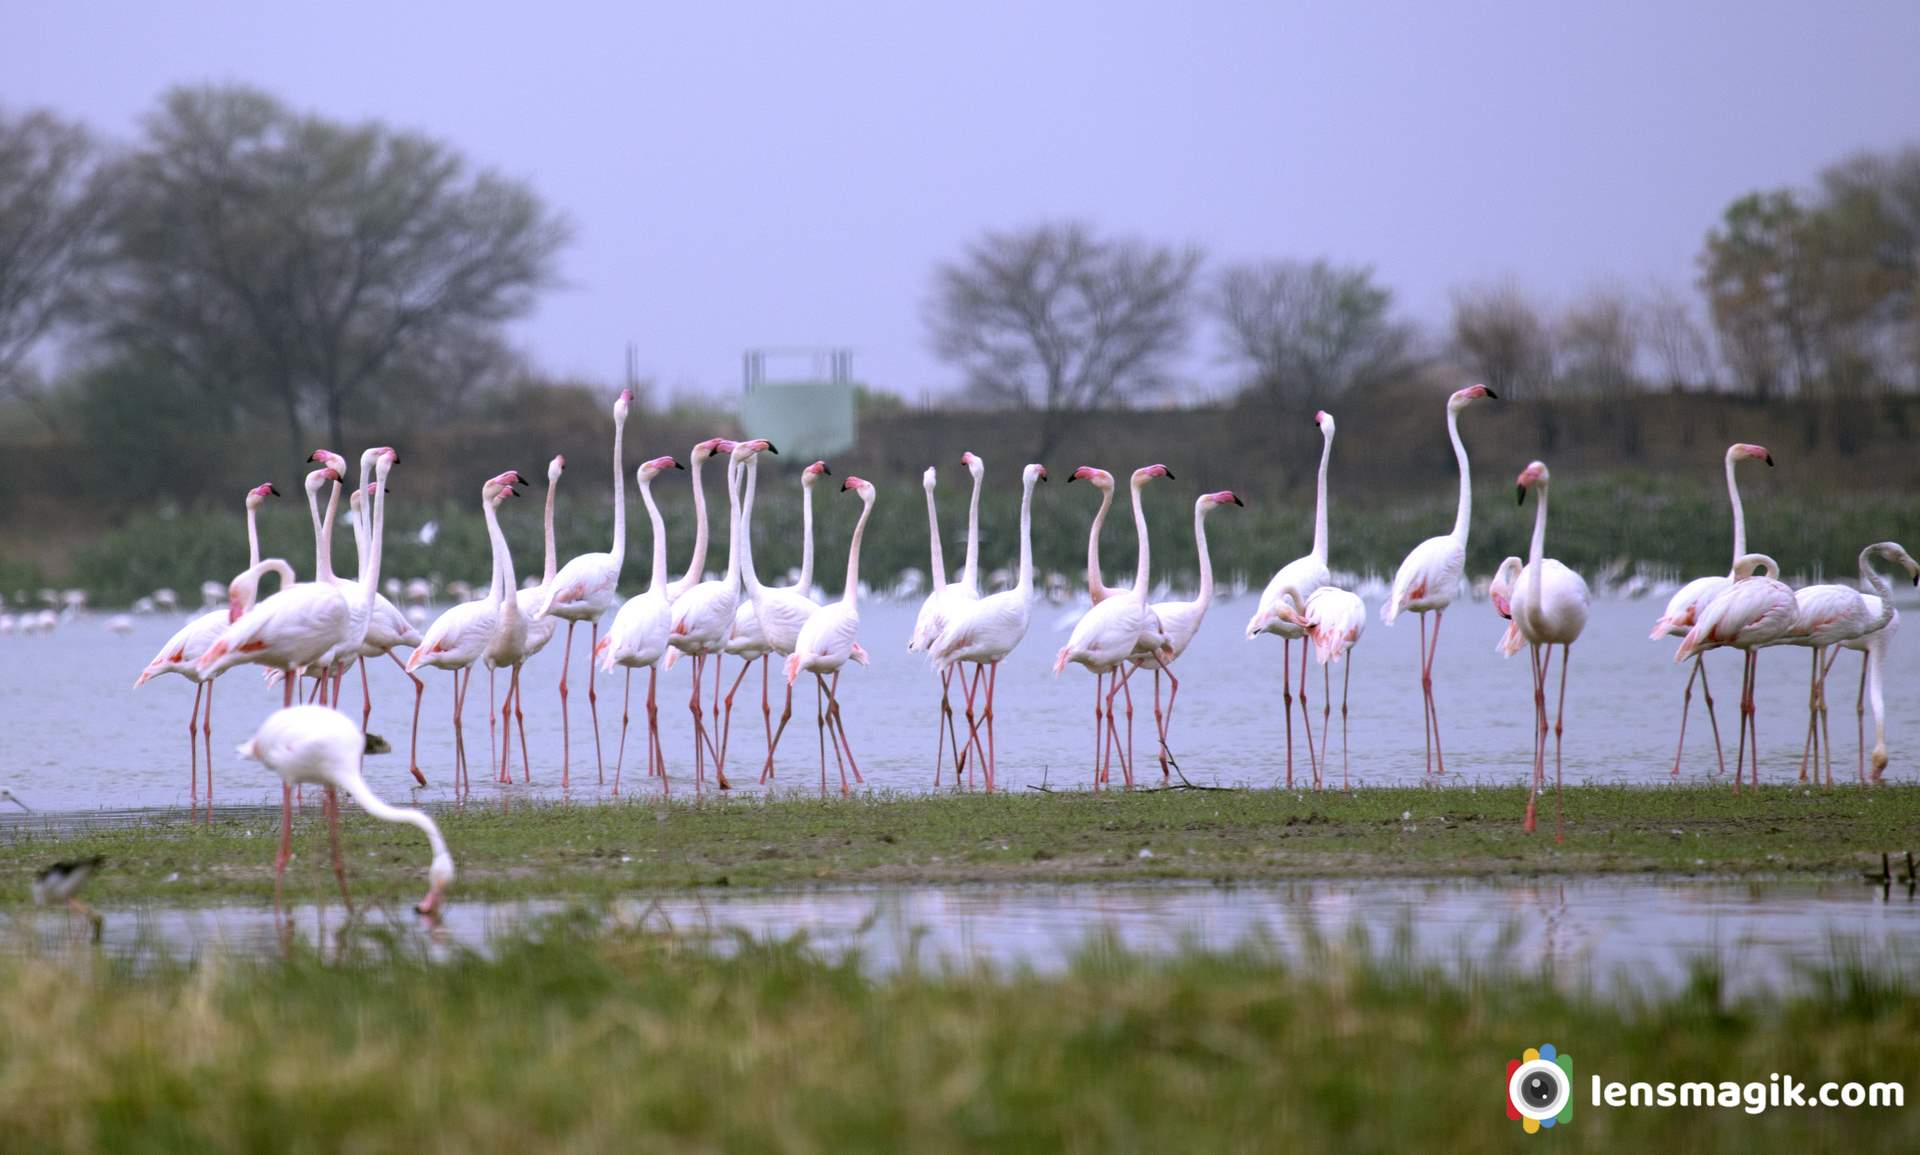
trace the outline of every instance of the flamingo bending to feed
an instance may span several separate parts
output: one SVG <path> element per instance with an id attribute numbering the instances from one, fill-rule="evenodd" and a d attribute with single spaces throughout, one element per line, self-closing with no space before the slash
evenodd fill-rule
<path id="1" fill-rule="evenodd" d="M 738 604 L 726 652 L 742 658 L 744 663 L 725 699 L 725 712 L 721 724 L 721 759 L 724 764 L 734 697 L 756 658 L 762 667 L 763 717 L 768 752 L 759 778 L 763 783 L 772 777 L 777 737 L 771 714 L 769 691 L 769 656 L 791 654 L 804 624 L 820 607 L 809 592 L 812 584 L 812 491 L 819 477 L 831 474 L 826 462 L 815 461 L 803 470 L 803 558 L 799 580 L 791 587 L 764 586 L 757 576 L 752 545 L 752 514 L 757 486 L 758 454 L 748 460 L 740 539 L 742 580 L 747 597 Z M 791 712 L 791 689 L 789 685 L 783 710 L 782 729 Z"/>
<path id="2" fill-rule="evenodd" d="M 659 733 L 656 692 L 660 661 L 668 654 L 670 621 L 665 531 L 662 516 L 651 491 L 651 481 L 664 470 L 685 468 L 668 455 L 645 462 L 636 473 L 638 488 L 650 521 L 652 536 L 652 560 L 650 584 L 645 592 L 627 600 L 620 608 L 596 652 L 602 672 L 610 673 L 616 664 L 627 669 L 614 788 L 615 796 L 619 793 L 630 708 L 632 670 L 645 667 L 650 672 L 647 697 L 649 774 L 661 776 L 663 792 L 667 792 L 667 774 Z"/>
<path id="3" fill-rule="evenodd" d="M 492 557 L 492 579 L 484 599 L 457 603 L 441 614 L 431 625 L 405 665 L 410 674 L 423 664 L 452 673 L 452 701 L 456 748 L 456 786 L 464 790 L 467 785 L 467 763 L 463 732 L 463 707 L 474 664 L 484 658 L 499 621 L 500 602 L 508 595 L 501 582 L 506 551 L 504 537 L 496 534 L 497 522 L 495 511 L 515 484 L 525 484 L 517 471 L 508 471 L 482 484 L 482 513 L 489 526 L 489 540 Z"/>
<path id="4" fill-rule="evenodd" d="M 1319 756 L 1324 762 L 1329 750 L 1327 733 L 1331 709 L 1330 684 L 1330 665 L 1346 657 L 1343 678 L 1342 718 L 1343 726 L 1343 790 L 1350 790 L 1348 755 L 1348 702 L 1353 648 L 1365 631 L 1366 605 L 1358 595 L 1328 583 L 1319 587 L 1303 600 L 1290 591 L 1281 591 L 1285 596 L 1276 603 L 1276 612 L 1302 629 L 1306 635 L 1302 646 L 1310 644 L 1323 671 L 1323 721 Z M 1320 787 L 1321 777 L 1315 763 L 1315 786 Z M 1311 750 L 1311 731 L 1308 735 Z"/>
<path id="5" fill-rule="evenodd" d="M 454 876 L 454 864 L 444 839 L 433 820 L 420 810 L 390 806 L 369 788 L 362 773 L 364 754 L 385 752 L 387 744 L 376 735 L 366 735 L 338 711 L 315 705 L 286 706 L 267 717 L 252 737 L 236 749 L 241 757 L 260 762 L 283 778 L 283 799 L 290 799 L 294 785 L 324 786 L 334 873 L 349 911 L 352 907 L 340 848 L 338 791 L 344 790 L 369 814 L 379 820 L 414 825 L 425 834 L 432 849 L 428 895 L 414 908 L 423 915 L 437 916 Z M 291 822 L 284 824 L 275 873 L 275 909 L 279 912 L 282 877 L 291 853 Z M 284 802 L 286 813 L 290 819 L 290 802 Z"/>
<path id="6" fill-rule="evenodd" d="M 1214 581 L 1205 531 L 1205 518 L 1210 511 L 1224 505 L 1243 507 L 1243 501 L 1230 491 L 1223 490 L 1196 498 L 1194 514 L 1194 529 L 1199 569 L 1199 589 L 1195 599 L 1187 601 L 1169 601 L 1150 604 L 1149 610 L 1166 640 L 1166 657 L 1149 649 L 1137 648 L 1130 659 L 1139 667 L 1152 669 L 1154 674 L 1154 711 L 1159 740 L 1159 760 L 1164 779 L 1169 777 L 1170 754 L 1167 740 L 1180 682 L 1170 664 L 1181 656 L 1196 636 L 1212 601 Z M 1163 671 L 1171 685 L 1164 716 L 1161 709 L 1160 681 Z"/>
<path id="7" fill-rule="evenodd" d="M 1801 768 L 1801 781 L 1805 781 L 1808 755 L 1812 756 L 1817 781 L 1821 746 L 1826 745 L 1827 784 L 1832 786 L 1831 741 L 1826 726 L 1825 681 L 1832 659 L 1822 660 L 1823 650 L 1846 643 L 1857 641 L 1886 628 L 1894 618 L 1890 584 L 1873 569 L 1872 560 L 1877 556 L 1902 565 L 1920 585 L 1920 566 L 1897 542 L 1885 541 L 1864 547 L 1858 558 L 1861 585 L 1875 592 L 1866 595 L 1857 587 L 1826 583 L 1796 590 L 1796 618 L 1780 644 L 1812 647 L 1813 679 L 1810 689 L 1808 741 Z"/>
<path id="8" fill-rule="evenodd" d="M 211 806 L 212 779 L 211 715 L 214 684 L 211 677 L 202 676 L 197 664 L 200 658 L 229 625 L 229 609 L 224 607 L 196 616 L 172 636 L 143 670 L 134 683 L 136 689 L 152 678 L 168 674 L 177 674 L 196 684 L 196 694 L 187 729 L 190 747 L 190 800 L 197 804 L 199 779 L 198 769 L 199 743 L 204 738 L 208 769 L 208 798 Z M 250 489 L 244 499 L 250 568 L 260 563 L 256 512 L 268 496 L 279 496 L 279 491 L 269 482 Z M 200 715 L 203 693 L 206 703 L 204 723 Z"/>
<path id="9" fill-rule="evenodd" d="M 1147 599 L 1150 564 L 1149 535 L 1142 502 L 1142 491 L 1149 480 L 1174 477 L 1166 466 L 1157 464 L 1136 469 L 1129 480 L 1138 545 L 1135 584 L 1123 593 L 1115 592 L 1084 614 L 1057 656 L 1052 670 L 1057 677 L 1069 662 L 1081 664 L 1096 674 L 1094 788 L 1107 778 L 1114 747 L 1119 743 L 1113 716 L 1115 696 L 1126 687 L 1130 672 L 1125 663 L 1142 647 L 1169 663 L 1172 657 L 1166 635 L 1154 617 Z M 1133 786 L 1130 694 L 1127 690 L 1129 731 L 1126 751 L 1122 758 L 1124 780 L 1129 789 Z M 1110 673 L 1114 676 L 1105 696 L 1105 725 L 1102 729 L 1100 680 Z"/>
<path id="10" fill-rule="evenodd" d="M 1302 640 L 1300 672 L 1302 683 L 1301 705 L 1302 717 L 1310 747 L 1310 761 L 1318 783 L 1320 774 L 1311 749 L 1312 734 L 1306 696 L 1306 635 L 1293 616 L 1280 614 L 1284 592 L 1293 591 L 1296 611 L 1313 592 L 1331 580 L 1328 562 L 1327 476 L 1336 423 L 1326 411 L 1317 411 L 1313 418 L 1324 440 L 1318 474 L 1313 543 L 1310 552 L 1281 568 L 1268 583 L 1247 626 L 1246 635 L 1250 641 L 1267 632 L 1283 638 L 1283 711 L 1287 748 L 1287 785 L 1291 787 L 1293 774 L 1292 693 L 1291 646 L 1295 640 Z"/>
<path id="11" fill-rule="evenodd" d="M 985 463 L 969 450 L 960 458 L 973 477 L 964 567 L 958 580 L 948 581 L 934 497 L 936 470 L 930 465 L 923 473 L 929 523 L 931 591 L 923 603 L 908 643 L 909 652 L 929 651 L 957 610 L 980 599 L 981 592 L 978 581 L 979 507 Z M 956 761 L 956 787 L 963 758 L 955 730 L 950 694 L 953 670 L 941 673 L 941 701 L 936 722 L 937 738 L 935 787 L 939 785 L 944 750 L 950 740 L 954 746 Z"/>
<path id="12" fill-rule="evenodd" d="M 630 389 L 622 389 L 613 407 L 614 431 L 613 450 L 614 525 L 610 552 L 579 555 L 566 563 L 548 584 L 545 600 L 526 620 L 539 620 L 551 614 L 567 620 L 568 628 L 559 691 L 562 713 L 563 747 L 563 790 L 570 784 L 570 728 L 568 724 L 568 674 L 574 626 L 585 620 L 592 624 L 588 667 L 590 707 L 600 781 L 604 783 L 604 770 L 597 716 L 597 691 L 593 676 L 591 649 L 597 647 L 599 620 L 614 604 L 625 554 L 625 521 L 623 433 L 633 395 Z"/>
<path id="13" fill-rule="evenodd" d="M 1025 466 L 1022 475 L 1023 493 L 1020 518 L 1020 556 L 1016 587 L 955 608 L 945 628 L 928 650 L 936 670 L 945 674 L 964 661 L 985 665 L 988 672 L 984 716 L 976 722 L 973 707 L 975 689 L 968 688 L 966 711 L 969 729 L 968 747 L 979 750 L 978 727 L 983 724 L 987 730 L 984 771 L 987 792 L 994 792 L 997 766 L 994 747 L 993 704 L 998 665 L 1024 638 L 1030 624 L 1033 586 L 1032 559 L 1031 505 L 1035 484 L 1048 480 L 1045 468 L 1036 462 Z"/>
<path id="14" fill-rule="evenodd" d="M 1446 421 L 1459 472 L 1459 496 L 1455 524 L 1449 534 L 1424 540 L 1404 559 L 1395 576 L 1390 597 L 1380 613 L 1384 623 L 1391 626 L 1401 612 L 1413 612 L 1421 616 L 1421 656 L 1420 675 L 1425 711 L 1423 729 L 1427 747 L 1427 772 L 1445 774 L 1444 755 L 1441 746 L 1436 704 L 1432 690 L 1432 669 L 1443 612 L 1459 594 L 1471 516 L 1471 486 L 1469 460 L 1458 430 L 1458 413 L 1476 399 L 1497 399 L 1497 394 L 1478 383 L 1450 394 L 1446 408 Z M 1427 641 L 1425 614 L 1435 613 L 1432 643 Z"/>
<path id="15" fill-rule="evenodd" d="M 697 584 L 672 598 L 671 643 L 676 650 L 693 658 L 692 692 L 689 703 L 695 729 L 696 790 L 703 786 L 705 757 L 712 754 L 718 788 L 730 789 L 717 741 L 708 732 L 700 701 L 706 659 L 715 661 L 714 692 L 716 714 L 719 704 L 720 664 L 739 600 L 741 496 L 738 480 L 742 464 L 761 451 L 778 452 L 767 441 L 721 442 L 729 457 L 727 476 L 729 507 L 729 565 L 721 579 Z"/>
<path id="16" fill-rule="evenodd" d="M 1543 557 L 1548 510 L 1550 475 L 1544 463 L 1534 460 L 1517 478 L 1517 501 L 1523 505 L 1529 489 L 1537 489 L 1538 501 L 1528 563 L 1512 586 L 1510 608 L 1514 628 L 1530 648 L 1535 710 L 1534 763 L 1524 827 L 1530 833 L 1536 828 L 1535 801 L 1544 784 L 1544 758 L 1548 723 L 1544 696 L 1554 644 L 1561 646 L 1562 654 L 1558 699 L 1553 723 L 1556 803 L 1556 842 L 1564 841 L 1561 754 L 1567 668 L 1570 662 L 1570 648 L 1584 630 L 1591 602 L 1588 586 L 1579 575 L 1556 559 Z M 1518 648 L 1517 640 L 1510 645 L 1504 638 L 1500 651 L 1510 657 Z"/>
<path id="17" fill-rule="evenodd" d="M 806 620 L 786 661 L 785 672 L 789 689 L 802 671 L 814 673 L 817 696 L 824 693 L 826 706 L 822 714 L 817 701 L 817 726 L 821 735 L 821 783 L 823 795 L 826 789 L 825 738 L 830 732 L 835 738 L 835 759 L 840 771 L 842 794 L 850 793 L 845 771 L 851 765 L 855 782 L 863 782 L 846 734 L 837 688 L 840 671 L 849 659 L 867 666 L 868 654 L 858 641 L 859 617 L 857 605 L 859 556 L 865 529 L 870 518 L 876 494 L 872 483 L 851 475 L 842 483 L 842 491 L 855 490 L 862 502 L 862 510 L 851 537 L 843 598 L 819 609 Z"/>
<path id="18" fill-rule="evenodd" d="M 1655 640 L 1669 636 L 1684 637 L 1696 622 L 1700 611 L 1710 601 L 1732 585 L 1731 573 L 1696 578 L 1684 585 L 1671 596 L 1661 617 L 1656 622 L 1650 637 Z M 1735 463 L 1742 460 L 1763 460 L 1770 468 L 1774 464 L 1766 447 L 1745 443 L 1735 443 L 1727 449 L 1724 459 L 1725 477 L 1732 513 L 1732 557 L 1736 560 L 1746 553 L 1746 537 L 1743 508 L 1736 479 Z M 1719 735 L 1703 654 L 1697 654 L 1683 694 L 1683 712 L 1672 777 L 1679 775 L 1693 684 L 1696 679 L 1700 682 L 1715 742 L 1718 773 L 1724 774 L 1724 754 Z"/>
<path id="19" fill-rule="evenodd" d="M 1737 747 L 1735 791 L 1740 791 L 1749 733 L 1753 740 L 1753 785 L 1758 786 L 1757 728 L 1752 690 L 1757 669 L 1757 650 L 1778 643 L 1792 628 L 1798 607 L 1792 590 L 1777 579 L 1778 563 L 1764 554 L 1747 554 L 1735 560 L 1733 584 L 1705 604 L 1675 653 L 1676 663 L 1704 650 L 1725 646 L 1740 649 L 1745 653 L 1741 699 L 1741 733 Z"/>

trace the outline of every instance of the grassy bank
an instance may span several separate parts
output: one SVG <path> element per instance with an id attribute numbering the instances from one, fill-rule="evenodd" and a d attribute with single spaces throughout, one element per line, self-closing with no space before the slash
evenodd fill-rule
<path id="1" fill-rule="evenodd" d="M 1763 1081 L 1774 1071 L 1809 1080 L 1906 1080 L 1920 1067 L 1920 1000 L 1907 980 L 1839 962 L 1793 997 L 1731 1000 L 1711 963 L 1678 992 L 1618 998 L 1558 991 L 1546 977 L 1485 969 L 1460 978 L 1321 944 L 1292 966 L 1261 946 L 1151 960 L 1093 946 L 1060 976 L 980 971 L 864 978 L 855 961 L 824 962 L 799 943 L 743 943 L 727 958 L 652 933 L 595 931 L 581 918 L 498 943 L 495 955 L 436 963 L 373 943 L 356 963 L 327 962 L 297 944 L 286 959 L 135 965 L 77 955 L 0 957 L 0 1106 L 10 1150 L 55 1151 L 962 1151 L 1504 1150 L 1528 1141 L 1576 1151 L 1913 1150 L 1920 1141 L 1920 1110 L 1628 1110 L 1589 1106 L 1589 1079 Z M 1549 1041 L 1576 1060 L 1574 1120 L 1547 1139 L 1528 1139 L 1502 1109 L 1505 1061 Z"/>
<path id="2" fill-rule="evenodd" d="M 632 802 L 595 806 L 472 805 L 439 813 L 460 870 L 456 897 L 596 896 L 685 887 L 1153 879 L 1249 880 L 1290 876 L 1525 875 L 1540 873 L 1636 873 L 1841 876 L 1888 852 L 1919 848 L 1920 788 L 1765 789 L 1736 797 L 1728 789 L 1579 786 L 1566 790 L 1566 842 L 1553 843 L 1551 798 L 1543 797 L 1540 833 L 1520 830 L 1526 795 L 1518 788 L 1370 788 L 1349 795 L 1271 790 L 867 797 L 844 800 L 739 798 L 701 804 Z M 0 839 L 0 892 L 22 894 L 33 871 L 53 860 L 103 853 L 112 863 L 90 890 L 100 901 L 262 899 L 269 893 L 278 817 L 254 812 L 200 827 L 175 819 L 64 835 L 19 824 Z M 417 897 L 428 855 L 417 832 L 351 814 L 343 834 L 357 891 L 369 897 Z M 322 896 L 333 887 L 317 805 L 299 819 L 288 894 Z"/>

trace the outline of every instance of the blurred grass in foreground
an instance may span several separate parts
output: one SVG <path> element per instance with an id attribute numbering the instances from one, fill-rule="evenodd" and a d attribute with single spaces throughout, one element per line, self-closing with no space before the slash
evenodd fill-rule
<path id="1" fill-rule="evenodd" d="M 1453 978 L 1393 951 L 1375 962 L 1364 944 L 1311 943 L 1299 964 L 1283 963 L 1269 945 L 1151 959 L 1094 942 L 1059 975 L 977 970 L 864 978 L 857 959 L 825 960 L 801 942 L 737 941 L 722 955 L 661 933 L 610 930 L 583 913 L 498 942 L 494 954 L 434 963 L 384 937 L 364 938 L 356 959 L 340 964 L 296 943 L 285 960 L 110 960 L 84 953 L 0 957 L 0 1148 L 40 1151 L 613 1151 L 646 1150 L 933 1151 L 1490 1150 L 1530 1141 L 1563 1150 L 1801 1151 L 1815 1149 L 1917 1149 L 1920 1113 L 1913 1110 L 1602 1110 L 1589 1106 L 1589 1078 L 1761 1081 L 1774 1071 L 1817 1080 L 1912 1080 L 1920 1059 L 1920 1004 L 1911 980 L 1868 966 L 1843 948 L 1792 997 L 1730 999 L 1720 962 L 1703 962 L 1675 992 L 1567 995 L 1546 976 L 1484 966 Z M 1575 1121 L 1548 1139 L 1527 1139 L 1503 1113 L 1505 1060 L 1547 1041 L 1576 1056 Z"/>

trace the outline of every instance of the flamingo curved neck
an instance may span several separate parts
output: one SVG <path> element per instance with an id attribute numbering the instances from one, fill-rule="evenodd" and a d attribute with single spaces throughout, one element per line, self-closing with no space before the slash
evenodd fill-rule
<path id="1" fill-rule="evenodd" d="M 1451 536 L 1463 544 L 1467 541 L 1471 512 L 1471 494 L 1470 465 L 1467 453 L 1459 433 L 1457 421 L 1458 410 L 1450 406 L 1447 413 L 1448 432 L 1455 453 L 1459 477 L 1459 494 L 1456 518 Z"/>
<path id="2" fill-rule="evenodd" d="M 1087 556 L 1087 578 L 1091 600 L 1096 603 L 1107 597 L 1111 591 L 1104 585 L 1100 556 L 1100 537 L 1113 500 L 1112 488 L 1103 488 L 1100 505 L 1090 529 Z"/>
<path id="3" fill-rule="evenodd" d="M 730 590 L 736 589 L 739 581 L 739 570 L 741 543 L 741 510 L 738 484 L 739 476 L 739 465 L 730 458 L 727 477 L 729 500 L 729 554 L 728 565 L 723 581 L 725 587 Z"/>
<path id="4" fill-rule="evenodd" d="M 249 567 L 257 565 L 260 560 L 260 551 L 257 527 L 257 509 L 250 503 L 246 509 L 246 516 L 249 553 Z"/>
<path id="5" fill-rule="evenodd" d="M 615 585 L 624 560 L 626 543 L 626 529 L 623 462 L 623 439 L 625 418 L 623 414 L 617 414 L 615 421 L 613 452 L 614 520 L 612 545 L 610 551 L 615 567 Z"/>
<path id="6" fill-rule="evenodd" d="M 740 555 L 740 571 L 746 591 L 757 603 L 763 588 L 758 578 L 752 552 L 751 535 L 751 519 L 757 486 L 758 458 L 756 455 L 746 466 L 745 495 L 742 510 L 737 549 Z"/>
<path id="7" fill-rule="evenodd" d="M 1878 597 L 1879 607 L 1872 625 L 1865 633 L 1873 633 L 1884 629 L 1895 616 L 1891 583 L 1873 567 L 1872 560 L 1879 546 L 1871 545 L 1862 550 L 1859 556 L 1859 570 L 1862 584 L 1870 586 Z"/>
<path id="8" fill-rule="evenodd" d="M 1036 481 L 1030 478 L 1025 482 L 1021 508 L 1019 569 L 1017 587 L 1023 594 L 1031 594 L 1032 583 L 1031 502 Z"/>
<path id="9" fill-rule="evenodd" d="M 1725 460 L 1725 474 L 1732 512 L 1733 532 L 1733 558 L 1735 562 L 1746 553 L 1746 534 L 1743 507 L 1737 484 L 1735 465 L 1736 459 L 1734 450 L 1729 448 Z"/>
<path id="10" fill-rule="evenodd" d="M 1529 555 L 1528 578 L 1531 588 L 1532 610 L 1537 613 L 1541 609 L 1544 563 L 1544 544 L 1548 514 L 1549 485 L 1545 480 L 1537 485 L 1538 502 Z"/>
<path id="11" fill-rule="evenodd" d="M 948 583 L 944 563 L 943 545 L 941 539 L 937 514 L 934 485 L 925 485 L 930 541 L 930 578 L 932 591 L 938 592 L 944 589 Z"/>
<path id="12" fill-rule="evenodd" d="M 813 582 L 814 563 L 813 496 L 814 485 L 803 481 L 802 507 L 803 529 L 802 557 L 799 577 L 794 587 L 804 595 L 811 587 Z"/>
<path id="13" fill-rule="evenodd" d="M 702 470 L 707 455 L 694 454 L 690 468 L 696 523 L 696 533 L 693 549 L 685 575 L 677 585 L 676 593 L 699 583 L 704 570 L 710 535 L 707 505 L 702 478 Z"/>
<path id="14" fill-rule="evenodd" d="M 863 509 L 853 533 L 849 549 L 849 557 L 842 600 L 848 606 L 853 608 L 857 603 L 859 558 L 864 534 L 873 506 L 874 492 L 869 489 L 862 492 Z"/>
<path id="15" fill-rule="evenodd" d="M 667 553 L 663 518 L 651 491 L 651 479 L 644 479 L 639 482 L 641 497 L 649 518 L 653 539 L 650 584 L 648 592 L 652 594 L 663 594 L 667 586 Z"/>
<path id="16" fill-rule="evenodd" d="M 335 774 L 342 788 L 371 816 L 382 821 L 411 825 L 421 830 L 429 841 L 436 863 L 443 860 L 451 863 L 451 857 L 446 843 L 436 823 L 425 812 L 409 807 L 396 807 L 386 802 L 372 791 L 358 768 Z"/>
<path id="17" fill-rule="evenodd" d="M 1322 457 L 1319 465 L 1312 556 L 1324 567 L 1328 554 L 1328 473 L 1333 434 L 1329 433 L 1324 436 Z M 1456 434 L 1455 443 L 1457 448 L 1460 444 Z M 1461 476 L 1466 477 L 1463 463 Z M 1460 455 L 1464 462 L 1464 449 Z"/>
<path id="18" fill-rule="evenodd" d="M 1199 567 L 1199 589 L 1197 599 L 1198 604 L 1203 610 L 1210 605 L 1214 590 L 1214 580 L 1205 530 L 1207 506 L 1197 502 L 1194 517 L 1194 529 Z"/>
<path id="19" fill-rule="evenodd" d="M 260 578 L 269 572 L 278 574 L 281 580 L 281 589 L 294 585 L 295 577 L 292 567 L 282 559 L 268 559 L 252 565 L 229 584 L 230 620 L 236 620 L 254 606 L 258 599 L 258 589 Z"/>
<path id="20" fill-rule="evenodd" d="M 511 555 L 499 524 L 495 502 L 483 501 L 483 511 L 494 559 L 495 578 L 490 597 L 500 603 L 503 619 L 511 613 L 517 613 L 517 599 L 514 595 L 515 581 Z M 512 611 L 505 609 L 509 604 L 514 607 Z"/>
<path id="21" fill-rule="evenodd" d="M 1147 595 L 1150 560 L 1149 534 L 1143 506 L 1142 483 L 1131 486 L 1133 511 L 1138 539 L 1138 555 L 1134 586 L 1130 592 L 1144 603 Z"/>
<path id="22" fill-rule="evenodd" d="M 980 588 L 978 569 L 979 541 L 979 516 L 983 471 L 972 474 L 972 490 L 970 500 L 967 541 L 961 583 L 967 590 L 978 593 Z"/>
<path id="23" fill-rule="evenodd" d="M 544 546 L 545 552 L 542 583 L 542 588 L 550 588 L 557 572 L 557 556 L 555 532 L 555 512 L 558 478 L 549 481 L 544 514 Z"/>

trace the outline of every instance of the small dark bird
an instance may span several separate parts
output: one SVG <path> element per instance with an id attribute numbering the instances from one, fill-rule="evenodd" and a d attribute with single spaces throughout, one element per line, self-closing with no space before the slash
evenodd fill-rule
<path id="1" fill-rule="evenodd" d="M 11 802 L 18 806 L 24 811 L 32 814 L 32 809 L 8 789 L 4 788 L 0 788 L 0 802 Z"/>
<path id="2" fill-rule="evenodd" d="M 106 861 L 104 856 L 96 856 L 85 859 L 56 863 L 42 870 L 36 877 L 33 887 L 33 898 L 36 904 L 47 905 L 63 902 L 74 912 L 84 915 L 90 922 L 94 941 L 100 938 L 103 921 L 101 915 L 78 899 L 78 893 Z"/>

